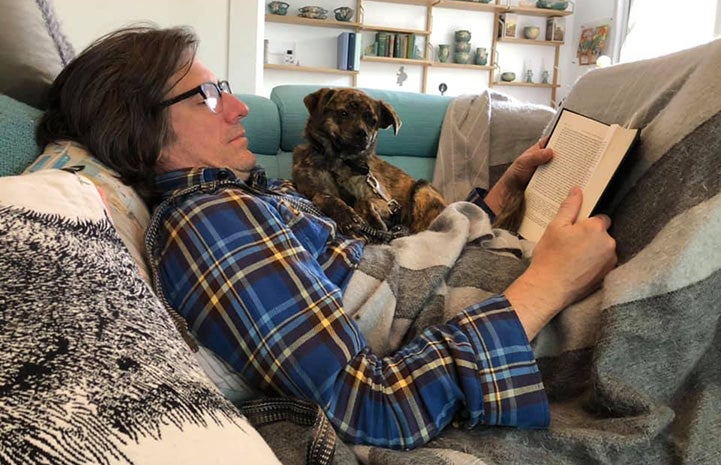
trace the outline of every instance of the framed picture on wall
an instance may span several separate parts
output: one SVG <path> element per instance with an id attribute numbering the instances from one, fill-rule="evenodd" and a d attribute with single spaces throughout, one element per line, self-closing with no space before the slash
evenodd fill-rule
<path id="1" fill-rule="evenodd" d="M 500 38 L 518 38 L 518 14 L 507 13 L 499 16 L 499 30 L 498 28 Z"/>
<path id="2" fill-rule="evenodd" d="M 546 40 L 550 41 L 559 42 L 563 43 L 565 38 L 565 17 L 548 17 L 546 23 Z"/>
<path id="3" fill-rule="evenodd" d="M 598 57 L 604 54 L 609 33 L 610 25 L 605 24 L 597 26 L 582 27 L 578 45 L 577 54 L 579 65 L 591 65 L 596 64 Z"/>

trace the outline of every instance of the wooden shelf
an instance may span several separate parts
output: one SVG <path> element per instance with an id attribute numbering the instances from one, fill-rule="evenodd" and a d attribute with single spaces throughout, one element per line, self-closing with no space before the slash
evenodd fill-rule
<path id="1" fill-rule="evenodd" d="M 379 31 L 395 33 L 414 34 L 417 36 L 428 36 L 431 32 L 427 30 L 405 29 L 403 28 L 397 28 L 385 26 L 369 25 L 360 25 L 359 28 L 360 30 L 369 31 Z"/>
<path id="2" fill-rule="evenodd" d="M 375 1 L 381 3 L 386 3 L 405 4 L 410 5 L 427 6 L 431 6 L 435 0 L 364 0 L 367 1 Z"/>
<path id="3" fill-rule="evenodd" d="M 574 13 L 572 11 L 564 10 L 549 9 L 545 8 L 523 7 L 511 7 L 503 9 L 502 13 L 516 13 L 521 15 L 532 16 L 550 17 L 559 16 L 568 16 Z"/>
<path id="4" fill-rule="evenodd" d="M 314 67 L 303 66 L 293 65 L 287 65 L 266 63 L 264 65 L 264 69 L 287 71 L 307 72 L 316 73 L 332 74 L 349 75 L 357 75 L 358 71 L 339 70 L 334 68 Z"/>
<path id="5" fill-rule="evenodd" d="M 497 41 L 499 43 L 507 43 L 518 44 L 531 45 L 548 46 L 559 47 L 563 45 L 563 42 L 555 41 L 551 41 L 536 39 L 507 38 L 498 38 Z"/>
<path id="6" fill-rule="evenodd" d="M 289 16 L 270 14 L 265 14 L 265 22 L 271 22 L 307 26 L 338 28 L 347 29 L 357 29 L 361 26 L 360 23 L 354 22 L 348 22 L 338 21 L 334 19 L 324 19 L 326 20 L 306 18 L 295 16 Z"/>
<path id="7" fill-rule="evenodd" d="M 456 69 L 460 68 L 474 70 L 484 70 L 489 71 L 495 68 L 490 65 L 463 64 L 457 63 L 453 63 L 445 62 L 447 63 L 439 62 L 432 62 L 429 64 L 433 67 L 442 68 L 456 68 Z"/>
<path id="8" fill-rule="evenodd" d="M 398 58 L 388 57 L 368 56 L 364 56 L 360 59 L 363 61 L 380 63 L 397 64 L 422 65 L 428 65 L 432 63 L 428 60 L 416 59 Z"/>
<path id="9" fill-rule="evenodd" d="M 432 6 L 435 8 L 444 8 L 477 11 L 483 11 L 493 13 L 497 11 L 502 12 L 506 11 L 507 7 L 493 3 L 482 3 L 469 1 L 455 0 L 437 0 Z"/>
<path id="10" fill-rule="evenodd" d="M 281 15 L 265 14 L 266 23 L 278 23 L 303 26 L 344 29 L 366 37 L 377 32 L 414 35 L 418 41 L 416 45 L 423 51 L 423 58 L 400 58 L 366 55 L 361 56 L 363 70 L 371 66 L 365 63 L 377 63 L 397 66 L 402 65 L 415 67 L 412 71 L 421 70 L 420 91 L 426 93 L 430 72 L 440 73 L 444 70 L 468 70 L 459 73 L 459 79 L 464 79 L 469 72 L 484 73 L 481 79 L 487 82 L 487 87 L 514 87 L 548 89 L 551 105 L 555 105 L 558 82 L 558 70 L 562 41 L 544 41 L 545 36 L 534 39 L 499 37 L 499 20 L 502 14 L 506 13 L 543 18 L 571 16 L 573 11 L 539 8 L 531 6 L 509 6 L 507 0 L 491 0 L 488 4 L 476 0 L 355 0 L 355 22 L 343 22 L 335 20 L 333 12 L 329 12 L 329 19 L 323 20 Z M 489 15 L 493 17 L 492 33 L 490 37 L 489 60 L 488 65 L 464 64 L 433 61 L 430 39 L 433 29 L 433 13 L 434 9 L 459 10 L 457 15 L 475 19 L 476 16 Z M 548 84 L 522 82 L 522 78 L 513 82 L 496 81 L 499 71 L 498 62 L 498 48 L 504 48 L 503 44 L 516 44 L 520 48 L 512 48 L 525 56 L 536 54 L 554 55 Z M 422 29 L 414 29 L 389 26 L 398 23 L 382 14 L 393 5 L 407 5 L 415 8 L 425 20 L 425 27 L 415 23 L 406 24 Z M 296 72 L 332 74 L 350 76 L 353 86 L 358 85 L 359 71 L 347 71 L 321 67 L 266 64 L 264 69 Z M 364 12 L 374 11 L 375 24 L 367 24 Z M 535 49 L 521 50 L 520 46 L 547 46 L 546 50 Z M 409 6 L 409 14 L 415 14 Z"/>
<path id="11" fill-rule="evenodd" d="M 548 84 L 538 83 L 530 83 L 519 81 L 506 82 L 504 81 L 500 81 L 498 82 L 494 82 L 491 86 L 501 86 L 524 87 L 547 88 L 557 88 L 561 85 Z"/>

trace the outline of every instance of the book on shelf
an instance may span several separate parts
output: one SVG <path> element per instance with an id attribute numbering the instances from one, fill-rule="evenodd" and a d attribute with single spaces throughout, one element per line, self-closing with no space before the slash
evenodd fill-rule
<path id="1" fill-rule="evenodd" d="M 345 69 L 348 70 L 355 70 L 354 56 L 355 52 L 356 42 L 356 32 L 349 32 L 348 41 L 348 47 L 346 51 L 346 61 L 347 65 Z"/>
<path id="2" fill-rule="evenodd" d="M 360 60 L 362 49 L 362 35 L 358 33 L 351 32 L 349 37 L 348 62 L 348 70 L 357 71 L 360 69 Z"/>
<path id="3" fill-rule="evenodd" d="M 408 35 L 406 51 L 406 58 L 414 59 L 417 58 L 415 52 L 415 46 L 416 38 L 415 34 L 412 33 L 408 34 Z"/>
<path id="4" fill-rule="evenodd" d="M 525 191 L 525 212 L 518 232 L 523 237 L 534 242 L 538 241 L 573 186 L 579 186 L 583 191 L 583 202 L 578 218 L 586 218 L 595 212 L 601 198 L 622 162 L 631 150 L 638 138 L 639 130 L 623 127 L 617 124 L 609 125 L 569 110 L 562 109 L 552 130 L 547 146 L 554 150 L 554 157 L 550 162 L 537 168 Z"/>
<path id="5" fill-rule="evenodd" d="M 388 56 L 389 44 L 390 34 L 385 32 L 378 32 L 376 35 L 376 40 L 378 47 L 377 56 L 384 57 Z"/>
<path id="6" fill-rule="evenodd" d="M 350 39 L 350 32 L 343 32 L 338 35 L 337 44 L 337 69 L 342 70 L 348 70 L 348 62 Z"/>

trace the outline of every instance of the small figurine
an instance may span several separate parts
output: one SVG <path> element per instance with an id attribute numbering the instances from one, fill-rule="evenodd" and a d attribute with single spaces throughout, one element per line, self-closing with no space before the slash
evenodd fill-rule
<path id="1" fill-rule="evenodd" d="M 408 76 L 404 69 L 404 66 L 401 66 L 396 74 L 397 78 L 397 85 L 402 86 L 404 81 L 406 80 Z"/>
<path id="2" fill-rule="evenodd" d="M 533 83 L 533 82 L 532 78 L 533 74 L 532 70 L 528 69 L 525 74 L 525 82 L 528 83 Z"/>
<path id="3" fill-rule="evenodd" d="M 442 96 L 446 92 L 448 87 L 447 86 L 445 83 L 441 83 L 439 86 L 439 90 Z"/>
<path id="4" fill-rule="evenodd" d="M 543 70 L 541 74 L 542 82 L 544 84 L 549 84 L 549 71 L 545 70 Z"/>

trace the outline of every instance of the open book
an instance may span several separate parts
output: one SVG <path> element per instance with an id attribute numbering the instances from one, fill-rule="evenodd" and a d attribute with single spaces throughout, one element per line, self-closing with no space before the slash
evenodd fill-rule
<path id="1" fill-rule="evenodd" d="M 518 232 L 526 239 L 537 242 L 573 186 L 579 186 L 583 191 L 583 203 L 578 218 L 584 218 L 590 216 L 618 167 L 637 139 L 639 130 L 625 128 L 616 124 L 608 125 L 563 108 L 552 131 L 547 146 L 554 150 L 554 158 L 548 163 L 537 168 L 525 191 L 525 214 Z"/>

